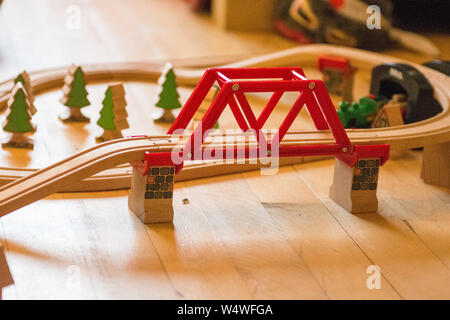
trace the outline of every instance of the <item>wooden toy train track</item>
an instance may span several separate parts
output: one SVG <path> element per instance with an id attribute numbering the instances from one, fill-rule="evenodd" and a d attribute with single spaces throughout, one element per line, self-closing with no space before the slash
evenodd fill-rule
<path id="1" fill-rule="evenodd" d="M 160 135 L 147 137 L 134 137 L 110 141 L 88 149 L 44 169 L 39 170 L 12 168 L 0 168 L 0 184 L 10 183 L 0 189 L 0 216 L 55 192 L 111 190 L 130 187 L 131 168 L 123 164 L 136 160 L 143 160 L 145 151 L 170 152 L 180 140 L 187 140 L 189 136 Z M 226 65 L 226 67 L 255 67 L 306 66 L 315 65 L 319 55 L 324 54 L 348 58 L 353 65 L 362 70 L 368 70 L 377 65 L 388 62 L 408 63 L 423 73 L 432 84 L 437 101 L 441 104 L 443 111 L 434 117 L 418 122 L 390 128 L 364 129 L 356 129 L 346 130 L 351 143 L 368 145 L 375 144 L 389 144 L 392 150 L 400 150 L 440 144 L 450 141 L 450 79 L 445 75 L 431 69 L 394 58 L 361 50 L 322 45 L 312 45 L 283 51 Z M 106 66 L 84 66 L 86 82 L 134 81 L 155 82 L 161 74 L 161 68 L 154 65 L 135 63 L 125 63 Z M 225 165 L 212 162 L 205 164 L 188 164 L 177 177 L 178 181 L 255 169 L 260 165 Z M 33 91 L 37 95 L 48 90 L 60 88 L 63 83 L 66 70 L 61 68 L 31 74 Z M 286 133 L 282 144 L 329 144 L 335 141 L 330 130 L 291 132 Z M 200 79 L 204 70 L 193 70 L 178 68 L 176 72 L 179 85 L 194 86 Z M 281 159 L 280 164 L 290 164 L 302 162 L 302 157 Z M 215 135 L 211 134 L 206 141 L 207 144 L 215 144 Z M 0 99 L 0 110 L 5 104 L 6 96 Z M 11 80 L 0 85 L 4 87 L 11 86 Z"/>

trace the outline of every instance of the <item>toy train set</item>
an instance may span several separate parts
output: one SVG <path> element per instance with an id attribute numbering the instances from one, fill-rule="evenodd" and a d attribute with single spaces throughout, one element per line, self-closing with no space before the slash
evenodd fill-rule
<path id="1" fill-rule="evenodd" d="M 202 70 L 197 71 L 177 69 L 179 84 L 188 85 L 198 84 L 166 135 L 152 136 L 139 136 L 116 139 L 128 125 L 124 89 L 122 84 L 109 85 L 104 97 L 99 124 L 105 131 L 100 138 L 107 141 L 40 170 L 25 170 L 18 168 L 0 168 L 0 193 L 0 217 L 55 192 L 107 190 L 132 187 L 128 199 L 128 207 L 145 223 L 173 222 L 174 212 L 173 207 L 174 185 L 179 181 L 257 169 L 262 164 L 222 164 L 217 162 L 191 163 L 191 159 L 217 160 L 216 154 L 231 152 L 233 159 L 265 158 L 280 157 L 280 165 L 304 162 L 309 156 L 326 155 L 336 157 L 333 181 L 329 195 L 331 199 L 351 213 L 376 212 L 378 207 L 377 192 L 380 169 L 388 158 L 390 149 L 399 150 L 411 148 L 424 147 L 421 175 L 425 182 L 450 187 L 450 79 L 444 73 L 420 66 L 407 66 L 402 62 L 385 64 L 391 58 L 350 49 L 322 46 L 310 46 L 241 62 L 226 67 L 209 69 L 201 76 Z M 73 85 L 72 77 L 79 68 L 71 67 L 67 77 L 63 69 L 33 74 L 31 79 L 22 76 L 4 83 L 0 86 L 18 82 L 0 98 L 0 109 L 8 108 L 7 121 L 13 130 L 25 126 L 27 132 L 35 129 L 28 123 L 34 113 L 34 94 L 65 85 L 63 100 L 67 104 L 84 105 L 70 95 L 74 87 L 86 97 L 85 86 Z M 300 67 L 273 67 L 273 65 L 292 65 L 314 63 L 324 50 L 363 68 L 370 62 L 379 66 L 374 69 L 377 77 L 372 77 L 370 96 L 360 98 L 358 103 L 341 102 L 337 112 L 324 85 L 331 85 L 329 92 L 349 94 L 353 72 L 341 73 L 343 64 L 328 64 L 329 75 L 322 80 L 308 80 Z M 205 139 L 204 133 L 215 126 L 220 115 L 228 104 L 241 130 L 251 129 L 258 133 L 285 91 L 299 92 L 299 96 L 283 121 L 277 134 L 267 141 L 257 135 L 250 140 L 244 132 L 235 133 L 244 143 L 223 143 L 221 134 L 210 133 Z M 164 79 L 165 72 L 151 66 L 125 64 L 112 66 L 107 70 L 88 67 L 80 82 L 129 80 L 154 81 L 159 78 Z M 262 113 L 256 118 L 246 98 L 245 92 L 273 92 Z M 288 131 L 290 127 L 305 104 L 317 130 L 313 131 Z M 3 287 L 14 282 L 0 245 L 0 300 Z M 158 103 L 165 99 L 178 99 L 174 82 L 160 81 L 165 89 L 160 90 Z M 178 129 L 185 129 L 200 109 L 202 126 L 195 127 L 193 135 L 173 134 Z M 197 145 L 189 143 L 200 134 L 205 144 Z M 79 110 L 69 112 L 71 116 L 86 121 Z M 172 157 L 176 153 L 182 161 L 176 164 Z M 348 81 L 343 86 L 338 80 L 342 75 Z M 367 129 L 344 129 L 344 127 L 372 127 Z M 28 143 L 19 132 L 20 142 Z M 210 90 L 217 82 L 220 89 Z M 349 65 L 344 63 L 344 70 L 350 70 Z M 132 166 L 131 180 L 129 168 L 126 163 Z M 398 79 L 409 79 L 405 84 Z"/>
<path id="2" fill-rule="evenodd" d="M 389 144 L 390 148 L 398 150 L 425 146 L 424 159 L 429 145 L 444 151 L 450 139 L 449 108 L 450 94 L 448 89 L 450 84 L 446 75 L 422 66 L 412 65 L 416 73 L 403 67 L 404 61 L 358 50 L 321 45 L 316 45 L 290 50 L 240 62 L 206 73 L 200 83 L 204 83 L 210 74 L 215 74 L 221 88 L 204 117 L 206 128 L 213 124 L 228 103 L 242 129 L 249 127 L 259 130 L 264 118 L 256 119 L 243 99 L 241 90 L 259 90 L 275 92 L 266 107 L 268 111 L 275 106 L 283 90 L 304 92 L 287 115 L 280 129 L 284 138 L 280 140 L 280 147 L 288 158 L 283 162 L 289 164 L 305 161 L 297 155 L 334 155 L 341 161 L 336 163 L 334 183 L 329 195 L 350 212 L 375 211 L 377 206 L 376 187 L 370 187 L 371 183 L 376 185 L 377 176 L 361 175 L 366 169 L 367 164 L 376 164 L 368 171 L 373 172 L 388 158 L 385 146 L 374 153 L 376 145 L 383 146 Z M 146 200 L 160 201 L 161 198 L 145 199 L 148 180 L 143 173 L 152 173 L 151 167 L 172 172 L 174 165 L 167 161 L 167 156 L 180 141 L 188 141 L 192 136 L 173 136 L 169 134 L 157 136 L 141 136 L 112 140 L 86 150 L 47 168 L 32 172 L 25 172 L 12 168 L 1 174 L 3 181 L 14 181 L 0 188 L 0 217 L 54 192 L 81 190 L 108 190 L 132 186 L 130 201 L 139 201 L 137 211 L 148 213 Z M 406 124 L 387 128 L 355 129 L 344 131 L 334 108 L 329 107 L 331 103 L 321 80 L 308 80 L 299 68 L 273 68 L 282 65 L 313 65 L 323 52 L 350 61 L 356 68 L 365 69 L 382 65 L 379 78 L 371 88 L 372 94 L 391 98 L 394 103 L 383 104 L 383 109 L 388 105 L 405 108 Z M 85 82 L 129 80 L 154 81 L 162 74 L 159 68 L 123 64 L 110 67 L 106 70 L 85 67 Z M 188 161 L 193 154 L 185 151 L 182 156 L 186 162 L 182 171 L 171 179 L 177 181 L 254 169 L 261 165 L 226 165 L 214 163 L 192 164 Z M 64 84 L 65 70 L 53 70 L 32 75 L 32 88 L 35 94 Z M 184 128 L 207 93 L 203 85 L 198 85 L 175 122 L 173 128 Z M 318 131 L 287 131 L 293 120 L 304 103 L 312 116 Z M 202 71 L 177 69 L 176 73 L 179 85 L 195 85 L 202 77 Z M 425 181 L 432 181 L 437 184 L 448 185 L 448 177 L 441 174 L 438 178 L 429 172 L 425 175 L 423 170 L 422 175 Z M 280 77 L 284 80 L 271 80 L 265 83 L 232 80 L 236 75 L 240 79 L 248 77 Z M 140 217 L 146 222 L 171 221 L 171 210 L 160 203 L 166 209 L 167 216 Z M 399 77 L 406 79 L 413 78 L 412 85 L 400 87 L 400 91 L 391 89 L 399 84 Z M 246 151 L 259 146 L 256 139 L 237 147 Z M 424 169 L 430 166 L 447 168 L 449 163 L 432 160 L 433 164 L 424 162 Z M 365 201 L 355 205 L 352 195 L 356 192 L 363 192 Z M 130 183 L 129 168 L 116 166 L 133 162 L 133 178 Z M 217 137 L 212 133 L 205 142 L 212 144 Z M 381 105 L 374 97 L 364 103 Z M 239 100 L 243 113 L 239 113 L 234 98 Z M 430 108 L 422 103 L 436 101 Z M 139 200 L 132 197 L 139 193 Z M 298 150 L 289 147 L 298 145 Z M 261 68 L 270 64 L 272 68 Z M 405 105 L 405 101 L 416 103 Z M 267 152 L 263 157 L 272 156 Z M 401 70 L 407 71 L 400 75 Z M 285 72 L 279 75 L 275 72 Z M 244 69 L 251 67 L 258 69 Z"/>

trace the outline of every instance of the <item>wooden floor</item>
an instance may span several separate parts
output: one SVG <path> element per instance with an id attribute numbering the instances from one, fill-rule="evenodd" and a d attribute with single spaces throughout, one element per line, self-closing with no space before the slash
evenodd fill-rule
<path id="1" fill-rule="evenodd" d="M 328 189 L 332 182 L 333 159 L 282 168 L 277 175 L 261 175 L 260 171 L 185 182 L 177 185 L 174 199 L 175 223 L 145 226 L 127 208 L 128 190 L 96 193 L 56 194 L 0 219 L 0 240 L 3 245 L 16 283 L 3 291 L 5 299 L 50 299 L 54 298 L 121 299 L 218 299 L 225 298 L 248 299 L 339 299 L 343 298 L 381 299 L 450 298 L 450 190 L 424 184 L 420 178 L 421 150 L 393 154 L 381 172 L 379 187 L 379 214 L 350 215 L 328 198 Z M 0 80 L 11 77 L 23 69 L 30 71 L 77 63 L 166 60 L 198 58 L 248 56 L 289 48 L 296 45 L 273 34 L 225 32 L 216 27 L 206 16 L 195 16 L 178 0 L 80 1 L 81 28 L 73 30 L 66 26 L 69 15 L 66 11 L 73 0 L 6 1 L 0 11 Z M 95 124 L 106 84 L 88 87 L 92 104 L 86 111 L 92 118 L 92 124 L 67 126 L 56 119 L 64 109 L 57 101 L 61 92 L 52 92 L 36 98 L 36 150 L 28 152 L 0 150 L 0 166 L 42 167 L 92 145 L 99 130 Z M 126 83 L 131 128 L 125 134 L 153 134 L 166 131 L 167 127 L 152 124 L 151 117 L 155 87 L 151 85 Z M 369 290 L 367 268 L 372 265 L 379 266 L 381 273 L 381 288 Z M 438 34 L 429 36 L 443 51 L 442 59 L 450 59 L 450 37 Z M 397 48 L 385 53 L 423 63 L 431 59 Z M 356 89 L 361 95 L 368 89 L 362 74 Z M 282 118 L 288 104 L 280 107 L 272 121 Z M 191 91 L 182 88 L 181 101 L 185 101 Z M 297 125 L 308 125 L 303 114 Z M 224 128 L 231 122 L 225 119 Z"/>

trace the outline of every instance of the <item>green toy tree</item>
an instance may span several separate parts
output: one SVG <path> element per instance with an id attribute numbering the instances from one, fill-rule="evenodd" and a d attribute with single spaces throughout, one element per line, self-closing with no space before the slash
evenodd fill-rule
<path id="1" fill-rule="evenodd" d="M 8 109 L 5 122 L 3 126 L 4 131 L 12 133 L 11 134 L 9 141 L 1 145 L 4 147 L 9 147 L 32 148 L 33 144 L 32 140 L 26 137 L 25 133 L 34 131 L 34 126 L 31 121 L 32 117 L 29 101 L 26 96 L 26 92 L 22 85 L 19 81 L 13 89 L 11 93 L 11 97 L 8 102 Z"/>
<path id="2" fill-rule="evenodd" d="M 129 125 L 127 119 L 128 115 L 126 109 L 125 91 L 122 83 L 118 84 L 110 85 L 105 92 L 105 97 L 102 103 L 103 107 L 100 112 L 100 117 L 97 124 L 104 129 L 102 136 L 96 138 L 97 142 L 106 141 L 123 137 L 121 130 L 129 128 Z"/>
<path id="3" fill-rule="evenodd" d="M 177 91 L 176 77 L 171 64 L 167 63 L 161 76 L 158 81 L 159 87 L 157 94 L 158 98 L 155 104 L 160 110 L 158 110 L 154 113 L 153 118 L 155 121 L 166 122 L 173 122 L 175 118 L 171 111 L 172 109 L 176 109 L 182 106 L 178 99 L 179 99 L 179 95 Z"/>
<path id="4" fill-rule="evenodd" d="M 37 111 L 34 104 L 35 99 L 31 85 L 31 80 L 28 73 L 25 70 L 22 72 L 15 78 L 14 83 L 17 84 L 18 82 L 22 83 L 24 90 L 25 88 L 27 98 L 29 102 L 30 106 L 30 111 L 33 116 Z"/>
<path id="5" fill-rule="evenodd" d="M 105 93 L 105 97 L 102 102 L 103 107 L 100 112 L 100 117 L 98 121 L 97 120 L 97 124 L 105 130 L 116 130 L 116 127 L 114 123 L 114 114 L 113 109 L 114 105 L 113 103 L 112 94 L 110 89 L 109 86 Z"/>
<path id="6" fill-rule="evenodd" d="M 63 96 L 60 101 L 63 104 L 69 108 L 70 112 L 69 116 L 66 118 L 62 118 L 63 121 L 72 122 L 89 122 L 89 119 L 81 113 L 81 108 L 88 106 L 90 103 L 88 99 L 87 100 L 88 93 L 85 87 L 86 83 L 84 79 L 84 73 L 79 66 L 72 65 L 69 69 L 67 74 L 65 78 L 65 84 L 63 88 Z"/>

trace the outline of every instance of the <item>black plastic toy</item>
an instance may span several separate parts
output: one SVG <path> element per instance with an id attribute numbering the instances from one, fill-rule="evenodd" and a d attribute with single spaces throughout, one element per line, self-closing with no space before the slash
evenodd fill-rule
<path id="1" fill-rule="evenodd" d="M 441 112 L 442 108 L 433 95 L 434 93 L 432 86 L 422 73 L 410 65 L 395 63 L 387 63 L 376 67 L 373 69 L 370 89 L 370 93 L 379 96 L 383 96 L 389 99 L 395 94 L 401 93 L 407 95 L 408 106 L 405 119 L 405 123 L 410 123 L 420 121 L 431 117 Z"/>

